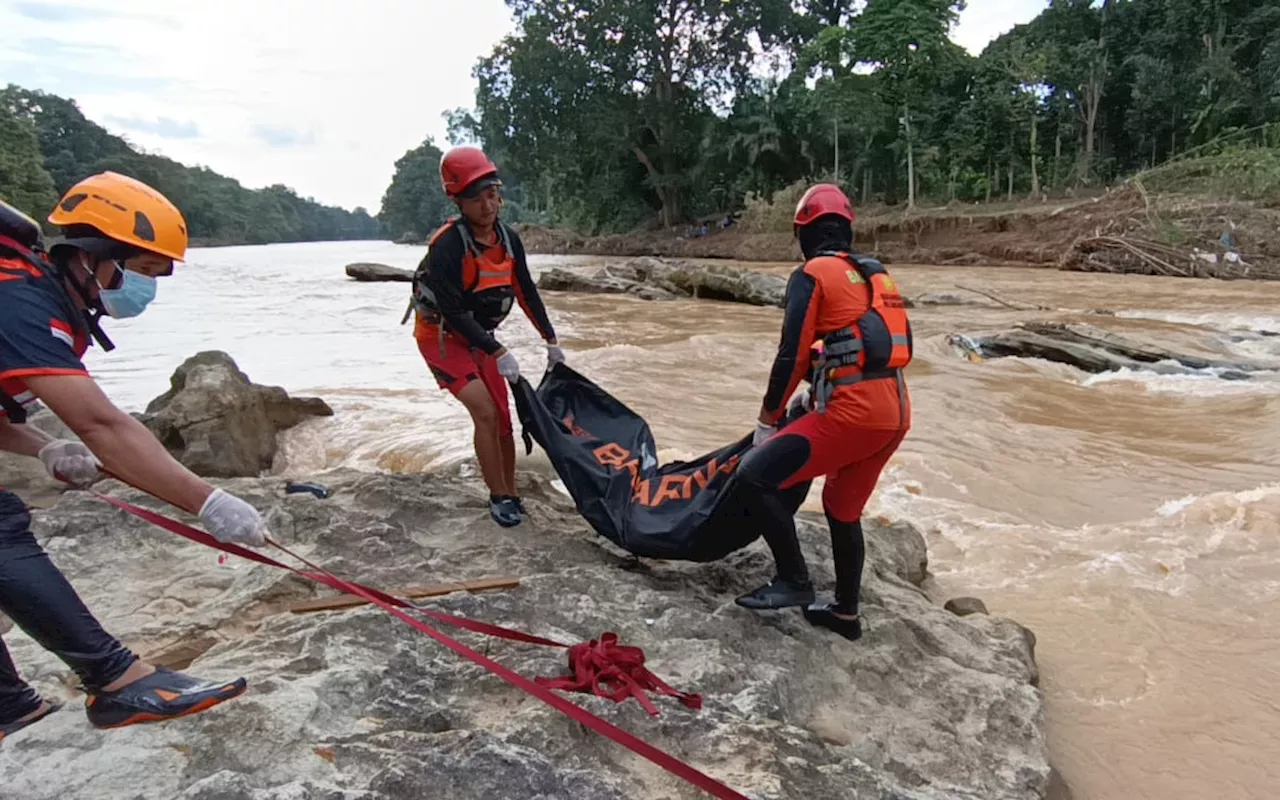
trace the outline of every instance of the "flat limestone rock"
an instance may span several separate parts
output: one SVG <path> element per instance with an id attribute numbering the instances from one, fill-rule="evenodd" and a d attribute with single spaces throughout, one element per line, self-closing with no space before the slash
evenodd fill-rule
<path id="1" fill-rule="evenodd" d="M 676 688 L 703 695 L 698 712 L 659 696 L 656 719 L 631 700 L 620 704 L 582 693 L 564 696 L 756 800 L 878 798 L 921 800 L 1037 800 L 1047 797 L 1051 777 L 1032 639 L 1020 625 L 999 616 L 957 617 L 924 595 L 928 553 L 922 535 L 910 525 L 866 520 L 868 554 L 862 600 L 865 635 L 855 644 L 807 623 L 797 609 L 759 614 L 736 606 L 732 598 L 769 580 L 774 566 L 762 542 L 710 564 L 628 560 L 594 533 L 545 477 L 520 474 L 528 515 L 522 527 L 507 531 L 490 522 L 483 484 L 449 476 L 373 474 L 342 470 L 310 477 L 333 490 L 329 498 L 284 493 L 284 479 L 240 478 L 218 482 L 264 511 L 273 538 L 337 573 L 383 589 L 518 573 L 518 589 L 430 598 L 426 606 L 575 644 L 615 630 L 623 643 L 643 647 L 649 668 Z M 34 512 L 36 534 L 106 626 L 138 652 L 210 679 L 248 677 L 246 695 L 203 714 L 162 724 L 99 732 L 88 725 L 68 667 L 14 629 L 5 638 L 21 671 L 47 697 L 70 701 L 63 710 L 5 740 L 0 765 L 2 794 L 25 800 L 299 800 L 361 800 L 533 798 L 705 798 L 703 793 L 370 606 L 309 614 L 289 614 L 290 605 L 333 592 L 289 573 L 216 553 L 134 518 L 81 491 L 68 491 L 53 509 Z M 566 652 L 441 628 L 526 677 L 565 675 Z M 800 535 L 821 597 L 833 591 L 829 538 L 819 515 L 800 514 Z M 181 518 L 187 517 L 110 480 L 98 489 Z"/>

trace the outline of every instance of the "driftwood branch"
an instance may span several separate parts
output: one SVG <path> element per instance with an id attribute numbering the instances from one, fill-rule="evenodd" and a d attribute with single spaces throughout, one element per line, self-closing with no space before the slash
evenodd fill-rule
<path id="1" fill-rule="evenodd" d="M 1014 310 L 1026 311 L 1030 310 L 1043 311 L 1053 311 L 1054 309 L 1045 306 L 1022 304 L 1016 304 L 1005 300 L 992 293 L 958 284 L 952 284 L 958 289 L 971 292 L 988 298 L 999 304 Z"/>

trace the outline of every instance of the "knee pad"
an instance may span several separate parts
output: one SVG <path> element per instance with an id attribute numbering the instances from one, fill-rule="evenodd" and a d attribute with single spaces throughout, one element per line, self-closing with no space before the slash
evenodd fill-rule
<path id="1" fill-rule="evenodd" d="M 768 491 L 775 490 L 790 477 L 803 468 L 809 459 L 811 451 L 809 440 L 803 436 L 787 434 L 784 430 L 750 452 L 743 460 L 738 469 L 739 479 L 755 488 Z"/>

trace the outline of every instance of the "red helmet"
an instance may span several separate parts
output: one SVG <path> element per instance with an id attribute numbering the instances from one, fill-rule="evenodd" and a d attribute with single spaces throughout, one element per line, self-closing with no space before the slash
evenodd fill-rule
<path id="1" fill-rule="evenodd" d="M 797 227 L 809 224 L 823 215 L 834 214 L 844 218 L 852 223 L 856 220 L 851 202 L 838 186 L 826 182 L 810 187 L 801 198 L 796 207 L 793 225 Z"/>
<path id="2" fill-rule="evenodd" d="M 501 181 L 496 178 L 498 168 L 484 153 L 480 148 L 472 146 L 459 146 L 453 148 L 441 158 L 440 173 L 444 191 L 451 199 L 460 196 L 467 190 L 471 189 L 470 195 L 490 185 L 501 185 Z M 480 180 L 486 178 L 491 179 L 481 184 Z"/>

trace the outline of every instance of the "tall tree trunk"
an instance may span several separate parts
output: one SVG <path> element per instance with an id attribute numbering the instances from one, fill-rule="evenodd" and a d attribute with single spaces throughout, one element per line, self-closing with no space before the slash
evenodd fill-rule
<path id="1" fill-rule="evenodd" d="M 1030 138 L 1031 182 L 1031 195 L 1034 197 L 1040 195 L 1040 185 L 1037 165 L 1038 159 L 1037 128 L 1037 118 L 1033 110 L 1031 121 Z"/>
<path id="2" fill-rule="evenodd" d="M 1084 99 L 1085 105 L 1085 136 L 1083 158 L 1079 179 L 1085 183 L 1091 183 L 1095 149 L 1095 134 L 1098 112 L 1101 96 L 1101 81 L 1091 72 Z"/>
<path id="3" fill-rule="evenodd" d="M 904 102 L 904 122 L 906 130 L 907 154 L 908 205 L 908 209 L 914 209 L 915 205 L 915 192 L 914 151 L 911 128 L 909 106 Z"/>
<path id="4" fill-rule="evenodd" d="M 993 193 L 993 187 L 999 184 L 999 166 L 993 166 L 993 161 L 990 155 L 988 157 L 986 195 L 985 202 L 990 204 Z"/>
<path id="5" fill-rule="evenodd" d="M 833 136 L 835 153 L 834 158 L 833 180 L 838 186 L 840 182 L 839 177 L 839 145 L 838 112 L 833 121 Z"/>
<path id="6" fill-rule="evenodd" d="M 1059 122 L 1056 127 L 1054 163 L 1051 180 L 1051 188 L 1055 190 L 1060 187 L 1059 179 L 1062 150 L 1062 138 L 1061 123 Z"/>
<path id="7" fill-rule="evenodd" d="M 1085 125 L 1084 151 L 1082 169 L 1077 179 L 1087 183 L 1092 180 L 1095 151 L 1095 135 L 1100 105 L 1105 86 L 1105 79 L 1108 67 L 1108 58 L 1105 35 L 1100 33 L 1098 40 L 1098 51 L 1096 56 L 1091 60 L 1087 79 L 1083 87 L 1082 106 L 1081 110 Z"/>
<path id="8" fill-rule="evenodd" d="M 1007 202 L 1013 202 L 1014 198 L 1014 184 L 1015 162 L 1016 155 L 1014 135 L 1011 130 L 1009 137 L 1009 160 L 1008 167 Z"/>
<path id="9" fill-rule="evenodd" d="M 671 207 L 670 199 L 672 191 L 664 186 L 663 177 L 647 154 L 638 145 L 633 145 L 632 149 L 639 162 L 644 166 L 655 185 L 655 190 L 662 204 L 661 213 L 663 227 L 670 227 L 674 224 L 675 212 Z"/>

